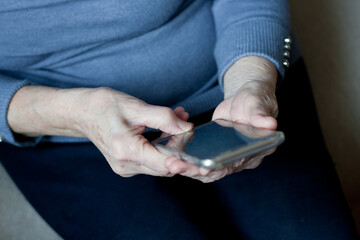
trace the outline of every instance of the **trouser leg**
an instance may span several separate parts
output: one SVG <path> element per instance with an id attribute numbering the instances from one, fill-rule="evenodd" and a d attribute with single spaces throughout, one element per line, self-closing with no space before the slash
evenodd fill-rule
<path id="1" fill-rule="evenodd" d="M 323 141 L 318 123 L 310 89 L 304 67 L 301 61 L 289 71 L 287 76 L 279 88 L 278 95 L 280 112 L 279 119 L 279 128 L 285 132 L 286 140 L 276 153 L 266 158 L 256 170 L 246 170 L 211 184 L 205 184 L 181 177 L 167 178 L 159 178 L 147 176 L 138 176 L 126 179 L 114 174 L 98 150 L 91 144 L 41 144 L 35 148 L 18 148 L 4 144 L 0 145 L 4 165 L 16 183 L 33 206 L 60 235 L 67 239 L 255 239 L 355 239 L 355 228 L 339 184 L 336 173 Z"/>

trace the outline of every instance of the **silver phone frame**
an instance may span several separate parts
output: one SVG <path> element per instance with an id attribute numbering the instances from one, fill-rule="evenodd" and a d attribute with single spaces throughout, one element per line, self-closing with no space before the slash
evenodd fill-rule
<path id="1" fill-rule="evenodd" d="M 275 131 L 272 135 L 262 138 L 258 141 L 238 148 L 226 151 L 220 154 L 213 158 L 201 159 L 190 155 L 184 152 L 165 147 L 164 145 L 156 143 L 153 144 L 159 151 L 167 155 L 174 156 L 184 161 L 192 163 L 200 167 L 213 170 L 218 170 L 224 168 L 226 165 L 231 163 L 267 150 L 275 147 L 279 145 L 285 141 L 285 136 L 283 132 L 279 131 Z"/>

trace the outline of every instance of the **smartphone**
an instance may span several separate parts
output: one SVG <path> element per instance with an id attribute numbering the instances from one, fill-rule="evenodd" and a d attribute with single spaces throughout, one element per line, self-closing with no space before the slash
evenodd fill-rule
<path id="1" fill-rule="evenodd" d="M 258 154 L 275 147 L 284 142 L 285 138 L 284 133 L 280 131 L 273 131 L 256 128 L 250 125 L 242 124 L 221 119 L 218 119 L 196 127 L 191 131 L 177 135 L 163 136 L 153 141 L 152 144 L 160 151 L 165 154 L 176 157 L 184 161 L 189 162 L 203 168 L 217 170 L 224 168 L 227 165 L 245 158 Z"/>

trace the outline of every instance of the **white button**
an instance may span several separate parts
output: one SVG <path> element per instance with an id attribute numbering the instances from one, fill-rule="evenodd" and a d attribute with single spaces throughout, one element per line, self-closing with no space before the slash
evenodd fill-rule
<path id="1" fill-rule="evenodd" d="M 287 43 L 284 45 L 284 49 L 289 50 L 291 49 L 291 45 Z"/>
<path id="2" fill-rule="evenodd" d="M 0 143 L 4 141 L 4 137 L 0 136 Z"/>
<path id="3" fill-rule="evenodd" d="M 284 40 L 285 43 L 291 44 L 292 42 L 292 41 L 291 37 L 286 37 Z"/>
<path id="4" fill-rule="evenodd" d="M 283 62 L 283 66 L 287 68 L 289 67 L 290 63 L 288 60 L 284 60 Z"/>
<path id="5" fill-rule="evenodd" d="M 290 58 L 290 52 L 287 50 L 285 50 L 283 54 L 284 57 L 289 58 Z"/>

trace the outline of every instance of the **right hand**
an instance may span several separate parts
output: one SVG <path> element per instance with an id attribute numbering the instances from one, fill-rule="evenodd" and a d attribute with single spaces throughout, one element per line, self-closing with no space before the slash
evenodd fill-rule
<path id="1" fill-rule="evenodd" d="M 186 122 L 188 115 L 181 106 L 174 110 L 169 108 L 150 105 L 138 99 L 121 92 L 106 88 L 91 89 L 87 88 L 61 89 L 42 86 L 24 86 L 16 92 L 9 105 L 7 115 L 8 124 L 13 132 L 24 137 L 31 137 L 48 135 L 53 136 L 87 137 L 95 144 L 105 157 L 114 171 L 121 176 L 127 177 L 139 174 L 145 174 L 159 176 L 164 176 L 176 174 L 176 172 L 171 174 L 165 166 L 166 155 L 160 153 L 141 135 L 147 127 L 158 129 L 170 134 L 177 134 L 193 129 L 193 124 Z"/>
<path id="2" fill-rule="evenodd" d="M 105 88 L 95 90 L 90 96 L 90 100 L 83 111 L 85 113 L 80 124 L 80 131 L 93 142 L 102 153 L 110 165 L 114 172 L 124 177 L 130 177 L 139 174 L 144 174 L 156 176 L 173 176 L 176 172 L 171 173 L 165 166 L 165 161 L 168 157 L 161 153 L 145 138 L 141 135 L 147 127 L 158 129 L 166 133 L 173 134 L 178 134 L 190 130 L 194 126 L 190 123 L 186 122 L 188 115 L 181 107 L 174 110 L 164 107 L 150 105 L 136 98 L 117 91 Z"/>

